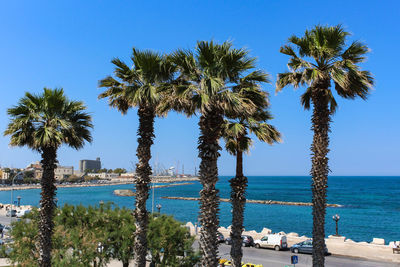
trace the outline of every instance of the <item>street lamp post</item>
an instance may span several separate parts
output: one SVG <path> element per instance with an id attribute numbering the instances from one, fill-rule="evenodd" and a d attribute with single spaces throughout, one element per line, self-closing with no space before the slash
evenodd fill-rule
<path id="1" fill-rule="evenodd" d="M 336 215 L 332 216 L 332 218 L 335 222 L 336 226 L 336 236 L 339 236 L 338 231 L 338 221 L 340 220 L 340 216 L 338 214 L 334 214 Z"/>
<path id="2" fill-rule="evenodd" d="M 23 173 L 23 171 L 19 171 L 13 178 L 11 182 L 11 196 L 10 211 L 10 227 L 12 222 L 13 206 L 13 187 L 14 179 L 18 176 Z"/>
<path id="3" fill-rule="evenodd" d="M 17 196 L 18 204 L 17 203 L 18 207 L 20 207 L 20 204 L 21 196 Z"/>
<path id="4" fill-rule="evenodd" d="M 162 207 L 162 205 L 161 204 L 157 204 L 156 207 L 158 210 L 158 212 L 159 214 Z"/>
<path id="5" fill-rule="evenodd" d="M 155 194 L 154 196 L 155 192 L 155 190 L 154 181 L 152 184 L 152 213 L 154 213 L 154 198 Z"/>

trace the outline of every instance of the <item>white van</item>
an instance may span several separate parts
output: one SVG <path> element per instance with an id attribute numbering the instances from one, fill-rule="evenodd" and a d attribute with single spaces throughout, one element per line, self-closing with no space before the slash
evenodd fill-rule
<path id="1" fill-rule="evenodd" d="M 267 235 L 260 239 L 254 241 L 256 249 L 257 248 L 272 248 L 278 251 L 282 249 L 286 249 L 287 247 L 287 239 L 285 235 L 271 234 L 269 235 Z"/>

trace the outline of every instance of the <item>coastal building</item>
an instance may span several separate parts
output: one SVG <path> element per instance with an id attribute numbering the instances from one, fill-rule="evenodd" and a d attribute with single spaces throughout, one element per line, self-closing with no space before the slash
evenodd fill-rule
<path id="1" fill-rule="evenodd" d="M 33 171 L 35 180 L 36 179 L 41 179 L 42 177 L 43 171 L 41 163 L 40 164 L 39 160 L 28 165 L 25 169 L 25 171 Z"/>
<path id="2" fill-rule="evenodd" d="M 72 166 L 57 166 L 57 168 L 55 170 L 55 179 L 58 180 L 64 179 L 72 175 L 73 175 L 74 171 L 74 167 Z"/>
<path id="3" fill-rule="evenodd" d="M 26 170 L 29 169 L 42 169 L 42 166 L 40 162 L 39 161 L 35 161 L 37 162 L 34 162 L 30 164 L 25 168 Z"/>
<path id="4" fill-rule="evenodd" d="M 34 172 L 34 178 L 37 179 L 41 179 L 43 174 L 43 169 L 39 168 L 41 169 L 35 169 Z"/>
<path id="5" fill-rule="evenodd" d="M 9 179 L 10 175 L 10 172 L 4 171 L 6 170 L 1 169 L 0 171 L 0 175 L 1 179 Z"/>
<path id="6" fill-rule="evenodd" d="M 10 177 L 14 177 L 14 175 L 20 172 L 22 170 L 15 168 L 4 168 L 0 169 L 0 177 L 3 181 L 4 180 L 10 179 Z M 23 178 L 23 174 L 22 176 L 21 173 L 19 175 L 15 177 L 15 181 L 16 180 L 21 179 Z"/>
<path id="7" fill-rule="evenodd" d="M 95 159 L 97 160 L 86 160 L 88 159 L 80 160 L 79 163 L 79 170 L 81 173 L 85 173 L 87 170 L 96 171 L 100 170 L 101 168 L 101 162 L 99 157 Z"/>
<path id="8" fill-rule="evenodd" d="M 57 180 L 65 179 L 74 173 L 74 167 L 72 166 L 65 166 L 57 165 L 56 169 L 54 171 L 56 181 Z M 32 163 L 25 168 L 25 171 L 33 171 L 34 173 L 34 178 L 37 179 L 41 179 L 43 175 L 43 170 L 42 166 L 40 162 L 34 162 L 36 163 Z"/>
<path id="9" fill-rule="evenodd" d="M 90 177 L 97 177 L 101 179 L 110 179 L 115 178 L 120 176 L 119 174 L 113 173 L 107 173 L 104 172 L 100 173 L 88 173 L 87 175 Z"/>

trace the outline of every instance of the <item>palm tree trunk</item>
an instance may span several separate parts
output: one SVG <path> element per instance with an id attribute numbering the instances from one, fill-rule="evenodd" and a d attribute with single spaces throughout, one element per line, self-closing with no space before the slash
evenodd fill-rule
<path id="1" fill-rule="evenodd" d="M 330 112 L 326 95 L 324 89 L 318 89 L 313 92 L 312 99 L 314 107 L 312 118 L 312 130 L 314 131 L 313 142 L 311 147 L 312 155 L 312 167 L 311 171 L 312 181 L 313 225 L 313 250 L 312 254 L 314 267 L 324 267 L 325 245 L 325 231 L 324 227 L 325 223 L 326 205 L 326 198 L 327 184 L 329 169 L 327 155 L 329 151 L 329 142 L 330 120 Z"/>
<path id="2" fill-rule="evenodd" d="M 219 151 L 221 148 L 218 141 L 221 135 L 221 127 L 223 123 L 223 118 L 218 112 L 213 111 L 201 116 L 199 123 L 200 131 L 199 143 L 198 147 L 201 160 L 199 171 L 199 177 L 203 187 L 200 193 L 200 210 L 201 212 L 199 217 L 201 226 L 200 237 L 200 249 L 202 256 L 200 263 L 200 266 L 206 267 L 217 266 L 218 262 L 217 257 L 218 253 L 217 230 L 219 226 L 219 220 L 218 216 L 219 210 L 219 198 L 218 194 L 219 190 L 215 187 L 218 180 L 218 173 L 217 160 L 220 155 Z"/>
<path id="3" fill-rule="evenodd" d="M 155 114 L 153 108 L 140 106 L 138 111 L 139 121 L 137 154 L 138 162 L 136 169 L 136 173 L 135 184 L 136 188 L 135 205 L 135 224 L 136 226 L 134 252 L 134 267 L 145 267 L 146 263 L 147 243 L 148 213 L 146 207 L 146 202 L 149 196 L 149 188 L 151 169 L 149 162 L 151 158 L 151 145 L 153 144 L 154 132 L 154 122 Z"/>
<path id="4" fill-rule="evenodd" d="M 54 185 L 55 181 L 54 174 L 54 169 L 56 168 L 57 158 L 56 149 L 47 147 L 42 149 L 42 158 L 41 162 L 43 170 L 43 173 L 41 181 L 42 193 L 41 191 L 40 210 L 39 235 L 40 253 L 39 265 L 42 267 L 51 267 L 51 262 L 52 238 L 54 224 L 53 220 L 55 205 L 54 199 L 56 192 L 56 186 Z"/>
<path id="5" fill-rule="evenodd" d="M 232 240 L 231 253 L 232 262 L 234 267 L 241 267 L 242 258 L 243 254 L 242 249 L 242 240 L 241 236 L 244 229 L 243 225 L 244 217 L 244 211 L 246 199 L 245 193 L 247 185 L 247 178 L 243 174 L 243 151 L 237 151 L 236 156 L 236 177 L 230 180 L 231 190 L 232 216 L 232 222 L 231 231 L 230 235 Z"/>
<path id="6" fill-rule="evenodd" d="M 127 262 L 123 262 L 123 267 L 129 267 L 129 261 Z"/>

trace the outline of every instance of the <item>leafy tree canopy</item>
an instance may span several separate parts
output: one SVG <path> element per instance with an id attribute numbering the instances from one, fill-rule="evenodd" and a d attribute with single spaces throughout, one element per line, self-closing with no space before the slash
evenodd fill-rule
<path id="1" fill-rule="evenodd" d="M 75 266 L 79 267 L 90 266 L 95 263 L 97 267 L 106 266 L 111 259 L 117 259 L 126 265 L 133 257 L 134 235 L 135 228 L 134 217 L 131 210 L 119 207 L 110 203 L 93 206 L 78 206 L 66 205 L 56 211 L 53 241 L 52 261 L 55 266 Z M 193 238 L 188 235 L 187 229 L 183 227 L 181 223 L 175 220 L 170 216 L 163 215 L 159 217 L 151 217 L 150 224 L 150 229 L 148 237 L 150 252 L 161 266 L 193 266 L 198 259 L 192 248 Z M 13 223 L 11 234 L 14 242 L 5 246 L 3 252 L 7 252 L 12 263 L 18 263 L 18 266 L 36 266 L 39 258 L 38 231 L 39 212 L 35 209 L 21 220 Z"/>

